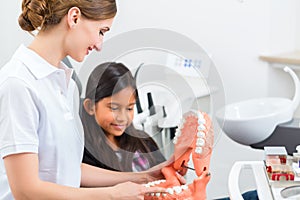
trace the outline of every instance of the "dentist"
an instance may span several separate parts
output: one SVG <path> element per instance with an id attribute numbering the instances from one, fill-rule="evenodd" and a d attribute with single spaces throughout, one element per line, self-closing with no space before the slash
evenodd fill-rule
<path id="1" fill-rule="evenodd" d="M 80 63 L 93 49 L 100 51 L 104 34 L 109 31 L 117 11 L 115 0 L 22 0 L 22 12 L 19 18 L 19 24 L 22 29 L 36 36 L 29 46 L 21 45 L 16 51 L 9 62 L 0 71 L 0 167 L 0 200 L 23 199 L 110 199 L 129 200 L 143 199 L 144 193 L 151 192 L 160 192 L 165 190 L 158 188 L 146 188 L 138 183 L 153 180 L 152 173 L 136 173 L 114 172 L 98 168 L 85 164 L 81 164 L 84 145 L 83 129 L 78 120 L 78 112 L 73 109 L 73 97 L 77 86 L 71 78 L 72 70 L 66 67 L 61 61 L 64 57 L 69 56 Z"/>

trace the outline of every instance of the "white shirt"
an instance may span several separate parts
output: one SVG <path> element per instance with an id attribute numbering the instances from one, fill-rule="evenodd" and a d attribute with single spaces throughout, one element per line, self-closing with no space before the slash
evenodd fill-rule
<path id="1" fill-rule="evenodd" d="M 11 60 L 0 70 L 0 154 L 2 158 L 8 155 L 25 152 L 37 153 L 39 160 L 39 176 L 42 180 L 68 186 L 80 187 L 81 169 L 80 167 L 82 159 L 84 143 L 82 126 L 79 119 L 78 112 L 73 110 L 73 97 L 75 92 L 76 86 L 75 82 L 71 79 L 72 70 L 62 64 L 60 69 L 51 65 L 33 51 L 21 45 L 15 53 Z M 0 200 L 14 199 L 10 191 L 4 166 L 3 159 L 0 159 Z"/>

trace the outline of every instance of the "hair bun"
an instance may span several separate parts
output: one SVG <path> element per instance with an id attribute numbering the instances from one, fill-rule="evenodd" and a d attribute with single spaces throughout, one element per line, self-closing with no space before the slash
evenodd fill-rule
<path id="1" fill-rule="evenodd" d="M 44 16 L 46 12 L 47 13 L 47 5 L 46 1 L 42 0 L 23 0 L 22 5 L 22 12 L 19 17 L 18 21 L 21 28 L 26 31 L 33 31 L 42 26 L 44 20 Z"/>

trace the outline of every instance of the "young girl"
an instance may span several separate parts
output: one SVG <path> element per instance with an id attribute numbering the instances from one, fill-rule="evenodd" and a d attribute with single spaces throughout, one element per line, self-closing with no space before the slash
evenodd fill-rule
<path id="1" fill-rule="evenodd" d="M 143 199 L 144 193 L 152 192 L 152 188 L 147 188 L 141 185 L 126 181 L 142 182 L 151 180 L 151 173 L 138 173 L 114 172 L 95 167 L 82 163 L 84 143 L 82 128 L 77 111 L 73 109 L 73 96 L 76 89 L 74 81 L 70 78 L 73 72 L 60 61 L 68 55 L 79 63 L 92 49 L 100 51 L 104 34 L 109 31 L 116 13 L 116 5 L 115 0 L 26 0 L 22 1 L 22 12 L 19 18 L 20 27 L 24 30 L 36 34 L 32 43 L 27 47 L 21 45 L 12 58 L 0 71 L 0 156 L 0 200 L 23 199 L 118 199 Z M 156 191 L 163 191 L 159 187 Z M 96 186 L 107 186 L 101 188 Z"/>
<path id="2" fill-rule="evenodd" d="M 86 88 L 86 96 L 83 103 L 84 107 L 82 114 L 82 121 L 85 132 L 85 146 L 83 162 L 102 168 L 120 171 L 144 171 L 166 160 L 159 150 L 154 140 L 144 132 L 138 130 L 133 127 L 132 122 L 134 114 L 134 108 L 137 96 L 136 87 L 136 82 L 128 68 L 121 63 L 112 62 L 108 62 L 99 65 L 93 70 L 88 80 Z"/>

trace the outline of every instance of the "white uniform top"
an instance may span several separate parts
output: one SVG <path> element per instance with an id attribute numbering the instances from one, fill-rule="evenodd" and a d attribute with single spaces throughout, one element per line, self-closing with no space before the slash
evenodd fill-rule
<path id="1" fill-rule="evenodd" d="M 80 165 L 82 160 L 84 143 L 83 130 L 79 118 L 78 112 L 73 110 L 73 97 L 75 92 L 76 86 L 75 82 L 71 79 L 72 70 L 67 68 L 62 62 L 60 70 L 51 65 L 33 51 L 21 45 L 15 53 L 11 60 L 0 70 L 0 152 L 1 158 L 13 154 L 25 152 L 37 153 L 39 161 L 39 176 L 42 180 L 68 186 L 80 187 L 81 171 Z M 14 199 L 10 191 L 4 166 L 3 159 L 0 159 L 0 200 Z"/>

